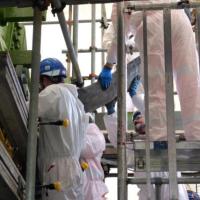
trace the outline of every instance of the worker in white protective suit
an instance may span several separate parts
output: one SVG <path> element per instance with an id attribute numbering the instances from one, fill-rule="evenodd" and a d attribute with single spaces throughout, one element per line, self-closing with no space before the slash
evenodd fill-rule
<path id="1" fill-rule="evenodd" d="M 59 192 L 55 190 L 44 189 L 42 196 L 42 200 L 83 200 L 83 173 L 79 161 L 80 156 L 83 145 L 88 119 L 84 111 L 83 104 L 79 101 L 76 87 L 73 85 L 64 83 L 64 78 L 66 78 L 66 70 L 60 61 L 54 58 L 48 58 L 41 61 L 40 68 L 40 84 L 42 90 L 39 95 L 39 116 L 42 122 L 55 122 L 55 121 L 67 119 L 68 123 L 67 127 L 52 125 L 41 125 L 40 128 L 39 142 L 38 163 L 39 172 L 42 185 L 52 184 L 58 181 L 61 185 L 61 191 Z"/>
<path id="2" fill-rule="evenodd" d="M 185 136 L 187 140 L 200 140 L 200 92 L 198 56 L 197 55 L 194 36 L 190 22 L 184 11 L 185 10 L 171 10 L 171 18 L 172 22 L 171 25 L 172 31 L 171 35 L 172 43 L 172 54 L 173 72 L 180 101 L 183 124 L 185 132 Z M 164 44 L 163 21 L 163 11 L 147 11 L 147 39 L 148 53 L 149 85 L 149 115 L 150 113 L 149 124 L 150 140 L 154 141 L 158 140 L 162 141 L 167 139 L 166 122 L 166 104 L 165 87 Z M 135 42 L 136 46 L 139 50 L 142 61 L 141 70 L 141 76 L 143 79 L 143 18 L 141 10 L 130 14 L 125 13 L 125 40 L 128 40 L 129 35 L 133 34 L 135 38 Z M 117 10 L 116 4 L 113 4 L 112 15 L 112 21 L 115 31 L 115 35 L 111 40 L 111 44 L 108 50 L 107 61 L 99 76 L 99 81 L 103 89 L 107 89 L 112 81 L 112 74 L 111 72 L 113 64 L 117 62 L 116 58 L 117 50 L 116 38 Z M 148 3 L 172 2 L 168 0 L 149 0 Z M 123 3 L 126 6 L 132 3 L 127 1 Z"/>
<path id="3" fill-rule="evenodd" d="M 135 105 L 144 115 L 144 107 L 143 103 L 144 97 L 144 91 L 142 83 L 140 80 L 140 76 L 138 75 L 133 81 L 131 84 L 131 86 L 129 88 L 129 95 L 131 98 L 133 105 Z M 115 32 L 114 29 L 112 22 L 108 27 L 109 28 L 105 30 L 103 38 L 103 47 L 107 49 L 110 49 L 112 42 L 113 41 Z M 126 49 L 130 49 L 129 50 L 126 54 L 126 63 L 128 63 L 138 56 L 138 54 L 134 55 L 132 51 L 131 53 L 130 50 L 135 48 L 135 44 L 134 39 L 131 34 L 130 36 L 126 42 Z M 112 110 L 108 110 L 108 113 L 111 114 Z M 108 104 L 107 109 L 109 109 L 109 105 Z M 112 105 L 110 108 L 112 109 Z M 137 89 L 137 94 L 136 92 Z"/>
<path id="4" fill-rule="evenodd" d="M 117 148 L 117 115 L 116 115 L 113 102 L 110 102 L 110 103 L 106 105 L 106 107 L 108 111 L 106 115 L 104 117 L 104 122 L 106 129 L 108 133 L 108 137 L 112 145 L 116 148 Z M 134 157 L 133 144 L 126 144 L 126 149 L 127 147 L 126 153 L 127 167 L 129 168 L 133 168 L 134 164 Z M 178 187 L 178 199 L 181 200 L 189 200 L 188 197 L 186 186 L 183 184 L 179 184 Z M 147 200 L 148 195 L 146 185 L 137 185 L 140 189 L 139 193 L 138 191 L 139 200 Z M 164 184 L 162 185 L 161 186 L 161 199 L 159 200 L 169 200 L 169 186 L 165 184 Z M 142 125 L 144 122 L 141 112 L 138 111 L 134 114 L 133 121 L 134 124 L 137 117 L 137 122 Z M 168 178 L 168 172 L 151 172 L 151 177 L 157 177 Z M 155 200 L 156 198 L 155 193 L 155 185 L 151 185 L 151 200 Z M 147 173 L 143 172 L 134 172 L 135 177 L 145 178 Z M 138 83 L 137 81 L 133 81 L 131 87 L 136 93 Z M 177 175 L 179 177 L 182 175 L 178 172 Z M 141 103 L 138 105 L 142 105 L 142 101 Z M 141 129 L 140 131 L 141 135 L 144 132 L 141 133 Z"/>
<path id="5" fill-rule="evenodd" d="M 94 122 L 90 121 L 88 125 L 86 130 L 85 145 L 82 151 L 81 155 L 81 159 L 83 159 L 87 164 L 88 162 L 88 167 L 84 172 L 84 184 L 83 188 L 84 200 L 104 200 L 106 199 L 105 195 L 108 193 L 108 189 L 105 183 L 104 182 L 104 173 L 103 169 L 101 165 L 101 159 L 103 152 L 105 149 L 105 139 L 103 134 Z M 90 120 L 92 119 L 91 117 Z"/>

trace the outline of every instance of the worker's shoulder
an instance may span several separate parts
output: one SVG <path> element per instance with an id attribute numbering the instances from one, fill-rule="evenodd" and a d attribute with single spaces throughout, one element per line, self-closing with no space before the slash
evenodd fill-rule
<path id="1" fill-rule="evenodd" d="M 55 100 L 57 98 L 67 97 L 71 96 L 69 97 L 73 98 L 71 97 L 76 98 L 78 97 L 78 93 L 76 87 L 76 86 L 69 84 L 62 83 L 60 84 L 54 84 L 50 85 L 44 89 L 44 90 L 40 92 L 39 97 L 42 98 L 53 98 Z"/>
<path id="2" fill-rule="evenodd" d="M 76 86 L 72 85 L 73 84 L 60 83 L 58 84 L 54 84 L 50 85 L 44 89 L 41 93 L 57 92 L 62 91 L 68 91 L 72 92 L 73 91 L 77 91 L 77 90 Z"/>
<path id="3" fill-rule="evenodd" d="M 72 94 L 73 96 L 78 97 L 78 93 L 77 88 L 75 85 L 71 84 L 70 84 L 62 83 L 64 84 L 59 84 L 60 88 L 63 88 L 61 89 L 66 90 Z"/>

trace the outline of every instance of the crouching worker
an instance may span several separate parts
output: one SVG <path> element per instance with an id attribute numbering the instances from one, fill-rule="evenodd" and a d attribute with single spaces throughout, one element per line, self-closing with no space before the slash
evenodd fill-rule
<path id="1" fill-rule="evenodd" d="M 57 190 L 44 188 L 42 194 L 42 200 L 83 200 L 83 174 L 79 162 L 80 155 L 83 145 L 88 119 L 84 111 L 83 104 L 79 101 L 76 87 L 73 85 L 64 83 L 64 79 L 66 78 L 66 69 L 60 61 L 54 58 L 47 58 L 40 62 L 40 81 L 41 91 L 39 95 L 39 115 L 41 119 L 39 140 L 38 163 L 39 172 L 42 185 L 46 185 L 58 183 L 59 187 Z M 60 120 L 67 120 L 67 124 L 62 125 L 62 123 L 55 124 Z"/>
<path id="2" fill-rule="evenodd" d="M 88 168 L 84 170 L 84 200 L 105 200 L 105 194 L 109 192 L 108 191 L 107 187 L 104 182 L 104 172 L 101 165 L 101 159 L 103 152 L 105 149 L 105 139 L 102 132 L 101 132 L 97 126 L 92 120 L 90 117 L 90 122 L 86 129 L 85 146 L 81 154 L 82 154 L 82 159 L 88 164 Z"/>

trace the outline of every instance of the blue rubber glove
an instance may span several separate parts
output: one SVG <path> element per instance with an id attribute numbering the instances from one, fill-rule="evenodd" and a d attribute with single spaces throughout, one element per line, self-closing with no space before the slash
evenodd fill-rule
<path id="1" fill-rule="evenodd" d="M 104 67 L 101 72 L 98 79 L 103 90 L 105 90 L 110 86 L 112 79 L 112 75 L 111 71 L 112 69 L 108 67 L 104 66 Z"/>
<path id="2" fill-rule="evenodd" d="M 115 109 L 116 99 L 115 99 L 110 102 L 106 104 L 105 105 L 107 110 L 107 114 L 110 115 L 114 113 L 115 111 Z"/>
<path id="3" fill-rule="evenodd" d="M 132 96 L 136 95 L 138 87 L 140 83 L 140 77 L 138 74 L 132 81 L 128 91 L 131 97 L 134 97 Z"/>

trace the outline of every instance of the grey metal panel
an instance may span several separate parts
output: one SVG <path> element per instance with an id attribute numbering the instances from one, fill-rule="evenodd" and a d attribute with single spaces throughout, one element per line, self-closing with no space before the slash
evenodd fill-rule
<path id="1" fill-rule="evenodd" d="M 176 142 L 177 156 L 177 171 L 198 171 L 200 168 L 200 153 L 199 155 L 200 147 L 200 143 L 198 142 L 178 142 L 177 144 Z M 151 153 L 151 171 L 168 171 L 168 159 L 167 150 L 154 150 L 153 143 L 152 141 L 150 145 Z M 141 141 L 137 141 L 134 143 L 135 155 L 135 167 L 136 171 L 144 171 L 145 169 L 145 142 Z"/>
<path id="2" fill-rule="evenodd" d="M 118 82 L 117 78 L 117 74 L 116 71 L 113 75 L 112 83 L 108 89 L 103 91 L 100 86 L 99 82 L 97 82 L 87 87 L 82 88 L 78 90 L 79 95 L 79 99 L 81 100 L 84 105 L 86 112 L 90 112 L 94 111 L 98 108 L 103 106 L 107 103 L 111 101 L 115 98 L 117 97 L 117 87 L 116 87 Z M 127 73 L 127 88 L 129 88 L 131 82 L 135 76 L 139 74 L 139 72 L 140 58 L 138 57 L 128 64 Z"/>
<path id="3" fill-rule="evenodd" d="M 16 73 L 11 61 L 10 56 L 6 53 L 0 53 L 0 109 L 0 122 L 8 136 L 11 142 L 14 146 L 16 150 L 16 157 L 23 163 L 25 163 L 26 149 L 27 126 L 28 111 L 26 106 L 26 102 L 22 91 L 18 81 Z"/>
<path id="4" fill-rule="evenodd" d="M 20 176 L 23 184 L 25 183 L 19 171 L 12 160 L 4 147 L 2 143 L 0 143 L 0 187 L 0 200 L 17 200 L 21 198 L 19 198 L 18 189 L 18 179 Z"/>

